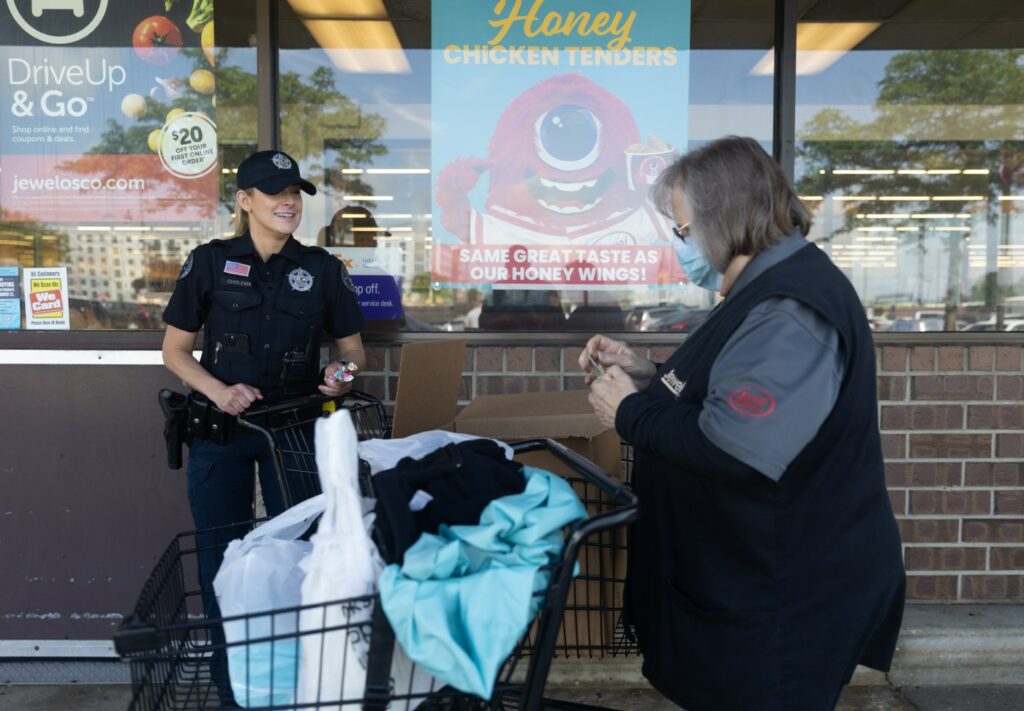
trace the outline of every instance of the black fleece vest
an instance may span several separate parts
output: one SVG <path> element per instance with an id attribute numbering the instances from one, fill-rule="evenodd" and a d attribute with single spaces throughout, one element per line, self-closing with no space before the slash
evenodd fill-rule
<path id="1" fill-rule="evenodd" d="M 812 308 L 837 329 L 846 368 L 835 406 L 813 440 L 800 452 L 777 483 L 749 467 L 739 466 L 719 477 L 684 471 L 652 452 L 636 451 L 634 478 L 643 513 L 632 534 L 628 589 L 629 609 L 645 659 L 644 671 L 655 687 L 689 710 L 826 709 L 857 663 L 888 669 L 901 619 L 904 582 L 899 537 L 886 490 L 878 424 L 874 347 L 862 306 L 849 281 L 815 245 L 809 245 L 763 273 L 721 305 L 658 371 L 647 392 L 700 404 L 707 394 L 710 369 L 724 345 L 754 307 L 771 297 L 791 297 Z M 771 407 L 771 394 L 740 388 L 735 405 L 762 414 Z"/>

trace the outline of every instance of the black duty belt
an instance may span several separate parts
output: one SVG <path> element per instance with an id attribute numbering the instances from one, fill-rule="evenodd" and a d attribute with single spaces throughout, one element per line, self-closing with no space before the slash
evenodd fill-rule
<path id="1" fill-rule="evenodd" d="M 191 444 L 194 438 L 206 439 L 217 444 L 224 445 L 230 442 L 236 427 L 236 418 L 220 409 L 204 395 L 193 391 L 188 397 L 187 418 L 187 442 Z"/>

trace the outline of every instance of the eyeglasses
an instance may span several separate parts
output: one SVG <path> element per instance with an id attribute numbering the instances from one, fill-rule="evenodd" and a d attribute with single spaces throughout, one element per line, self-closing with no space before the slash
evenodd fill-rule
<path id="1" fill-rule="evenodd" d="M 673 225 L 672 230 L 673 233 L 676 237 L 685 242 L 690 235 L 690 221 L 682 225 Z"/>

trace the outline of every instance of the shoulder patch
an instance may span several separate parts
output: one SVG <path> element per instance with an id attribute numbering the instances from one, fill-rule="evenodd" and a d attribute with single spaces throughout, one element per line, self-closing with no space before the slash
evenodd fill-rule
<path id="1" fill-rule="evenodd" d="M 190 272 L 192 268 L 194 260 L 194 251 L 189 253 L 189 254 L 185 262 L 177 279 L 180 280 L 185 278 Z"/>
<path id="2" fill-rule="evenodd" d="M 739 414 L 751 417 L 765 417 L 772 414 L 776 408 L 776 401 L 773 395 L 766 390 L 756 386 L 745 386 L 730 392 L 727 399 L 731 408 Z"/>
<path id="3" fill-rule="evenodd" d="M 357 289 L 345 265 L 339 259 L 339 265 L 341 273 L 342 281 L 347 289 L 354 294 L 357 294 Z"/>

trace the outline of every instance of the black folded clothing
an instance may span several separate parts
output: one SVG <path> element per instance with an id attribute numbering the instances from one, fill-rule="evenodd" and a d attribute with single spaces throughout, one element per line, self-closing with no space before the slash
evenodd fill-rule
<path id="1" fill-rule="evenodd" d="M 373 477 L 373 486 L 377 499 L 375 529 L 375 539 L 382 556 L 387 563 L 401 563 L 406 550 L 425 532 L 437 533 L 441 524 L 456 525 L 478 525 L 482 510 L 494 499 L 521 492 L 526 488 L 521 464 L 506 459 L 504 449 L 492 440 L 478 439 L 445 446 L 420 459 L 404 458 L 392 469 L 380 472 Z"/>

